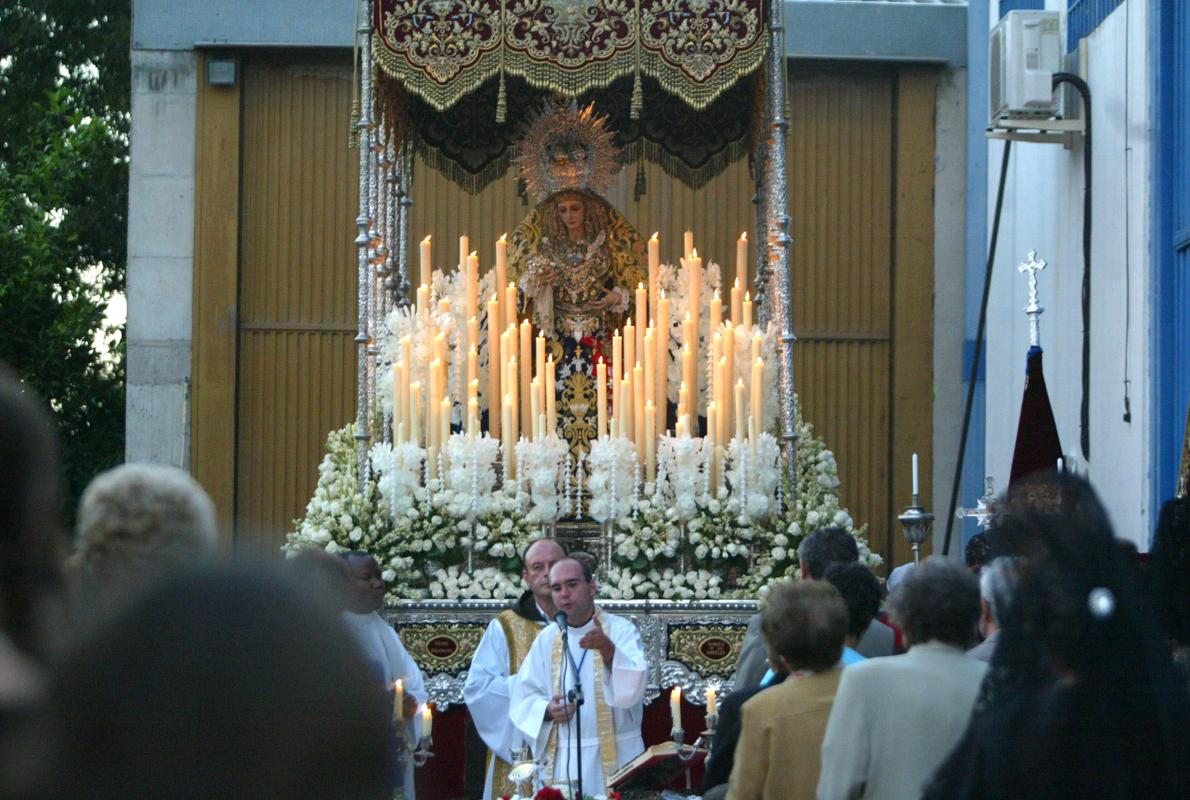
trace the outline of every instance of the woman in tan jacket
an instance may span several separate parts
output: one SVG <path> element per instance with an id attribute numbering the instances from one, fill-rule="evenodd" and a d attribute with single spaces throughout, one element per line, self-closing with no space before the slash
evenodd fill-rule
<path id="1" fill-rule="evenodd" d="M 841 673 L 840 659 L 848 624 L 847 606 L 836 588 L 826 581 L 787 582 L 776 587 L 769 597 L 760 623 L 772 662 L 787 664 L 791 674 L 783 683 L 758 694 L 742 706 L 742 723 L 727 800 L 785 799 L 814 798 L 819 776 L 820 748 Z"/>

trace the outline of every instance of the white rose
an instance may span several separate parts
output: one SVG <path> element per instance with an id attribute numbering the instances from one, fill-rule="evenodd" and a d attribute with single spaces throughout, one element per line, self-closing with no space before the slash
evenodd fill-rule
<path id="1" fill-rule="evenodd" d="M 349 533 L 348 538 L 353 542 L 358 543 L 363 537 L 363 533 L 358 527 L 354 527 Z"/>
<path id="2" fill-rule="evenodd" d="M 501 523 L 500 529 L 501 533 L 506 534 L 510 533 L 513 529 L 513 521 L 509 518 L 505 518 Z"/>
<path id="3" fill-rule="evenodd" d="M 341 548 L 339 546 L 335 541 L 329 541 L 325 546 L 325 551 L 331 554 L 335 554 L 339 552 Z"/>
<path id="4" fill-rule="evenodd" d="M 387 583 L 391 583 L 396 579 L 396 574 L 394 570 L 390 569 L 387 569 L 383 571 L 381 578 Z"/>

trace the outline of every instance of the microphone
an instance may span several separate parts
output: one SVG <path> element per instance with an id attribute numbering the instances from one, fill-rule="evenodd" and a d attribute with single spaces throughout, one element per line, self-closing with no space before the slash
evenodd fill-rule
<path id="1" fill-rule="evenodd" d="M 566 612 L 559 610 L 554 617 L 554 621 L 559 627 L 564 635 L 567 631 L 567 616 Z"/>

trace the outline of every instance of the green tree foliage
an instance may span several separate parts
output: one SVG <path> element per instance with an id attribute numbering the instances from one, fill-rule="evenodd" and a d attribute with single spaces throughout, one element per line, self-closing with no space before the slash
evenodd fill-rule
<path id="1" fill-rule="evenodd" d="M 128 139 L 130 88 L 130 4 L 128 0 L 8 0 L 0 4 L 0 321 L 0 356 L 50 403 L 62 437 L 66 475 L 72 500 L 95 473 L 122 460 L 124 431 L 124 372 L 123 331 L 104 327 L 104 311 L 111 296 L 124 290 L 128 196 Z"/>

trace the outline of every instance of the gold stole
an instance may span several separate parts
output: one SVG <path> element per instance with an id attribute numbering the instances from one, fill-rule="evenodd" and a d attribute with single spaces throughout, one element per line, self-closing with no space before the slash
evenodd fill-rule
<path id="1" fill-rule="evenodd" d="M 586 689 L 586 697 L 594 701 L 604 784 L 617 767 L 617 757 L 614 718 L 612 711 L 605 703 L 603 697 L 603 660 L 598 650 L 591 650 L 593 661 L 594 686 Z M 555 724 L 551 729 L 547 742 L 545 752 L 547 762 L 545 771 L 545 775 L 554 776 L 558 724 Z M 551 677 L 560 676 L 563 654 L 561 634 L 554 638 L 551 661 Z M 606 616 L 600 609 L 594 610 L 606 634 L 609 630 Z M 576 734 L 581 741 L 581 730 Z"/>
<path id="2" fill-rule="evenodd" d="M 509 656 L 509 675 L 515 675 L 520 667 L 538 633 L 542 630 L 542 626 L 521 616 L 511 609 L 506 609 L 495 617 L 500 623 L 506 640 Z M 510 785 L 508 777 L 512 765 L 508 764 L 489 750 L 488 759 L 494 764 L 492 782 L 493 795 L 499 797 L 502 793 L 502 787 Z"/>

